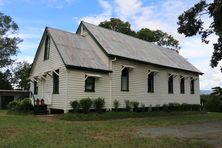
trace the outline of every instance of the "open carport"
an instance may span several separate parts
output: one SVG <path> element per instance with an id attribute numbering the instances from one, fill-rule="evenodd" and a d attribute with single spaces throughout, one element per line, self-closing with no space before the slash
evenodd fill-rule
<path id="1" fill-rule="evenodd" d="M 30 91 L 26 90 L 0 90 L 0 109 L 5 109 L 7 108 L 7 104 L 11 101 L 15 99 L 24 98 L 26 98 L 30 96 Z"/>

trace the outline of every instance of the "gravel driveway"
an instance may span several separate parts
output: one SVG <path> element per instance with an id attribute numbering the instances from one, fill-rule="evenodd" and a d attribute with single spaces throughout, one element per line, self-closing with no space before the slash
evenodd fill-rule
<path id="1" fill-rule="evenodd" d="M 219 148 L 222 148 L 222 121 L 210 121 L 212 122 L 200 123 L 196 124 L 178 125 L 169 126 L 165 127 L 149 128 L 143 128 L 138 130 L 138 134 L 142 136 L 156 137 L 163 136 L 167 136 L 181 138 L 186 138 L 200 140 L 207 142 L 207 143 Z"/>

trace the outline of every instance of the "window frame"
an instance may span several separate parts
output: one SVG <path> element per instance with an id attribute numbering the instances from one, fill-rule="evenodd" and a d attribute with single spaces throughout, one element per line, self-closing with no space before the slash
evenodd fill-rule
<path id="1" fill-rule="evenodd" d="M 182 75 L 180 78 L 180 94 L 185 94 L 185 79 Z"/>
<path id="2" fill-rule="evenodd" d="M 174 92 L 174 76 L 169 74 L 168 79 L 168 94 L 173 94 Z M 172 78 L 172 79 L 171 80 L 171 78 Z"/>
<path id="3" fill-rule="evenodd" d="M 190 94 L 195 94 L 195 80 L 192 78 L 191 77 L 190 84 Z"/>
<path id="4" fill-rule="evenodd" d="M 59 69 L 55 70 L 55 72 L 53 72 L 53 94 L 59 94 L 59 75 L 56 75 L 59 74 Z M 57 72 L 55 73 L 55 72 Z M 56 73 L 58 73 L 56 74 Z M 56 81 L 57 80 L 57 81 Z"/>
<path id="5" fill-rule="evenodd" d="M 148 75 L 147 80 L 147 92 L 150 93 L 154 93 L 154 72 L 150 72 Z"/>
<path id="6" fill-rule="evenodd" d="M 49 59 L 50 45 L 50 39 L 49 35 L 47 35 L 45 40 L 44 51 L 44 60 L 48 60 Z"/>
<path id="7" fill-rule="evenodd" d="M 38 93 L 38 82 L 36 81 L 34 81 L 34 95 L 37 95 Z"/>
<path id="8" fill-rule="evenodd" d="M 121 91 L 129 91 L 129 69 L 128 68 L 124 68 L 121 72 Z M 123 77 L 124 77 L 128 78 L 126 79 L 127 81 L 126 80 L 127 85 L 126 83 L 127 87 L 126 89 L 123 89 Z M 126 72 L 125 74 L 123 73 Z M 124 74 L 124 75 L 123 76 L 123 74 Z"/>
<path id="9" fill-rule="evenodd" d="M 95 77 L 90 77 L 84 76 L 88 78 L 85 79 L 85 92 L 95 92 Z M 92 85 L 92 89 L 88 89 L 87 86 L 88 84 Z M 89 80 L 92 79 L 92 80 L 90 83 Z M 87 80 L 88 80 L 88 81 L 87 82 Z"/>

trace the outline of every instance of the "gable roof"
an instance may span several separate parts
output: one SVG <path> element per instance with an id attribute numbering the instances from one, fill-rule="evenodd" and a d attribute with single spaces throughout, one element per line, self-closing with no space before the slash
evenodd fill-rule
<path id="1" fill-rule="evenodd" d="M 183 57 L 173 50 L 159 46 L 149 42 L 127 35 L 101 27 L 84 22 L 81 22 L 80 26 L 83 25 L 83 26 L 90 34 L 102 48 L 107 55 L 110 56 L 115 56 L 146 63 L 162 66 L 177 69 L 184 70 L 201 74 L 203 74 Z"/>
<path id="2" fill-rule="evenodd" d="M 83 36 L 73 33 L 64 31 L 57 29 L 51 28 L 46 29 L 48 30 L 63 60 L 66 66 L 67 67 L 71 67 L 87 69 L 91 69 L 105 71 L 111 71 L 108 69 L 108 65 L 106 65 L 98 55 L 91 45 L 89 43 Z"/>

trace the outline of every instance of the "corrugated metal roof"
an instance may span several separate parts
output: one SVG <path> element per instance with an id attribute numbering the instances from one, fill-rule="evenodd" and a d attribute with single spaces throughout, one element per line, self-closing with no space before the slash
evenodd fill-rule
<path id="1" fill-rule="evenodd" d="M 69 66 L 73 66 L 87 68 L 95 69 L 100 70 L 105 70 L 109 71 L 108 67 L 101 59 L 97 54 L 96 52 L 87 41 L 85 38 L 80 35 L 73 33 L 60 30 L 52 28 L 48 28 L 48 30 L 54 41 L 62 57 L 65 64 Z"/>
<path id="2" fill-rule="evenodd" d="M 113 55 L 127 58 L 139 61 L 144 62 L 150 63 L 163 66 L 190 71 L 200 73 L 202 73 L 190 63 L 183 57 L 176 52 L 176 51 L 158 46 L 152 43 L 135 38 L 127 35 L 110 30 L 84 22 L 81 23 L 86 27 L 86 28 L 94 37 L 104 49 L 107 54 L 109 55 Z"/>

